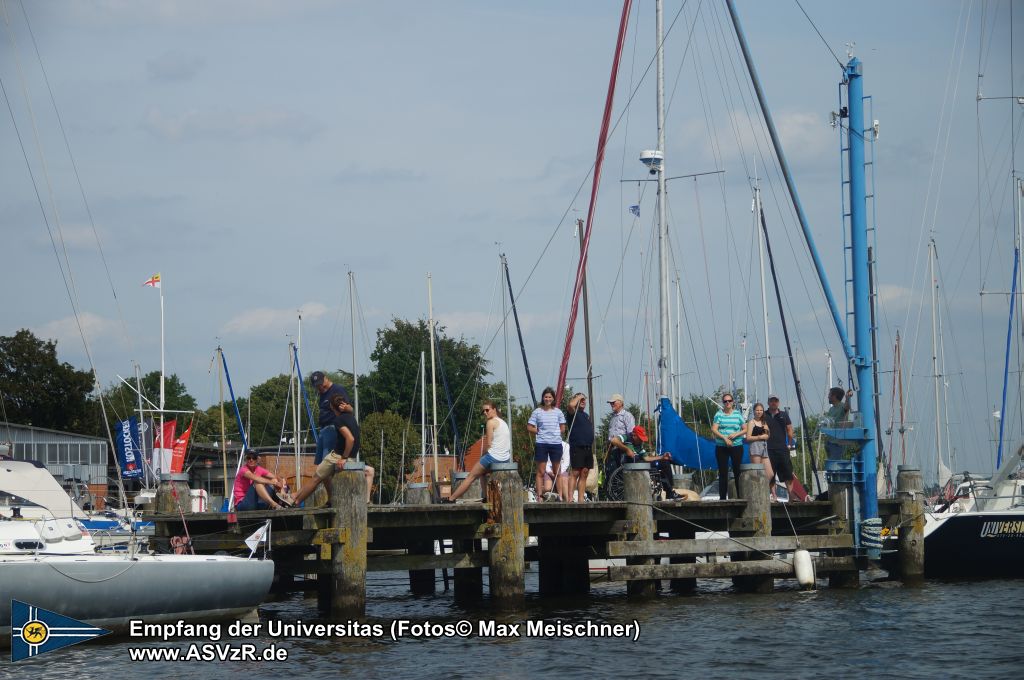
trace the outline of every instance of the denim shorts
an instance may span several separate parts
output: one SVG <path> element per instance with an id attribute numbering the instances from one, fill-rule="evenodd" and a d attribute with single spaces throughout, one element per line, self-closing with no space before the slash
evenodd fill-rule
<path id="1" fill-rule="evenodd" d="M 497 463 L 510 462 L 508 461 L 500 461 L 494 458 L 490 452 L 484 454 L 479 461 L 479 464 L 486 470 L 490 471 L 493 464 Z"/>

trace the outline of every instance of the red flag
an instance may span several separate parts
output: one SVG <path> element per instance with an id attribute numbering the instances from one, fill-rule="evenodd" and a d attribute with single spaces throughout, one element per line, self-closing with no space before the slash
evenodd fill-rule
<path id="1" fill-rule="evenodd" d="M 164 422 L 162 434 L 158 430 L 154 436 L 154 461 L 153 465 L 154 469 L 161 473 L 166 473 L 171 471 L 171 466 L 172 448 L 175 438 L 176 420 Z"/>
<path id="2" fill-rule="evenodd" d="M 179 437 L 174 440 L 172 457 L 171 462 L 171 473 L 179 473 L 183 471 L 185 456 L 191 432 L 192 423 L 188 427 Z"/>

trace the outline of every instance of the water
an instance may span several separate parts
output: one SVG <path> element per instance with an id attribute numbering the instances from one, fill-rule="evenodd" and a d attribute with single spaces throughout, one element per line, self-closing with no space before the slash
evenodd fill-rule
<path id="1" fill-rule="evenodd" d="M 740 677 L 998 678 L 1021 677 L 1024 654 L 1023 581 L 933 582 L 916 589 L 895 582 L 870 582 L 855 590 L 822 589 L 811 593 L 798 592 L 793 581 L 779 581 L 772 595 L 737 595 L 726 581 L 702 581 L 696 595 L 675 595 L 666 590 L 654 600 L 639 603 L 626 598 L 623 584 L 595 585 L 590 596 L 539 599 L 535 574 L 528 574 L 526 611 L 496 616 L 485 606 L 469 610 L 455 605 L 450 592 L 422 599 L 408 596 L 404 573 L 369 574 L 368 622 L 388 628 L 393 619 L 452 624 L 461 619 L 518 623 L 530 619 L 640 624 L 640 640 L 604 638 L 553 639 L 547 638 L 390 639 L 240 638 L 221 640 L 233 644 L 252 643 L 261 648 L 275 644 L 289 653 L 285 662 L 243 661 L 132 661 L 128 650 L 145 645 L 186 650 L 195 639 L 153 644 L 125 637 L 68 648 L 16 664 L 0 661 L 0 677 L 50 678 L 133 677 L 173 678 L 193 675 L 212 678 L 284 677 L 305 680 L 348 677 L 417 680 L 421 678 L 475 678 Z M 260 607 L 260 620 L 325 622 L 318 618 L 315 598 L 292 597 Z"/>

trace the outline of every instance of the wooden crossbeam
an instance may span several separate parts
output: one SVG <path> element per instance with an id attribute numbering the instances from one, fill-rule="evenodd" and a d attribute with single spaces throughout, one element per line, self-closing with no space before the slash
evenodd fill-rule
<path id="1" fill-rule="evenodd" d="M 727 578 L 735 576 L 764 576 L 795 577 L 792 564 L 778 559 L 767 560 L 657 565 L 612 566 L 608 568 L 608 579 L 614 581 L 653 580 L 687 578 Z M 816 574 L 843 571 L 857 571 L 857 566 L 853 557 L 822 557 L 813 560 Z"/>
<path id="2" fill-rule="evenodd" d="M 847 533 L 840 535 L 808 535 L 799 537 L 787 536 L 727 538 L 664 540 L 660 541 L 624 541 L 608 542 L 608 554 L 612 557 L 661 556 L 721 554 L 751 550 L 768 552 L 789 551 L 800 549 L 814 550 L 833 548 L 853 548 L 853 537 Z"/>

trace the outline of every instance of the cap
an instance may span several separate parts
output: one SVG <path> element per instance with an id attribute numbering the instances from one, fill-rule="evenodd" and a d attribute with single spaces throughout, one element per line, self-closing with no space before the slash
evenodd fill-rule
<path id="1" fill-rule="evenodd" d="M 245 452 L 245 458 L 258 458 L 261 454 L 257 451 L 253 449 L 247 449 Z"/>
<path id="2" fill-rule="evenodd" d="M 641 441 L 646 442 L 648 441 L 647 433 L 643 427 L 638 425 L 634 428 L 632 432 L 633 436 Z"/>
<path id="3" fill-rule="evenodd" d="M 774 395 L 770 395 L 768 399 L 769 402 L 774 401 L 780 401 L 779 397 Z"/>
<path id="4" fill-rule="evenodd" d="M 319 387 L 323 383 L 325 376 L 323 372 L 319 371 L 314 371 L 310 376 L 310 380 L 311 384 L 315 387 Z"/>
<path id="5" fill-rule="evenodd" d="M 612 394 L 608 400 L 608 403 L 613 403 L 617 401 L 624 402 L 624 397 L 620 394 L 616 393 Z"/>

